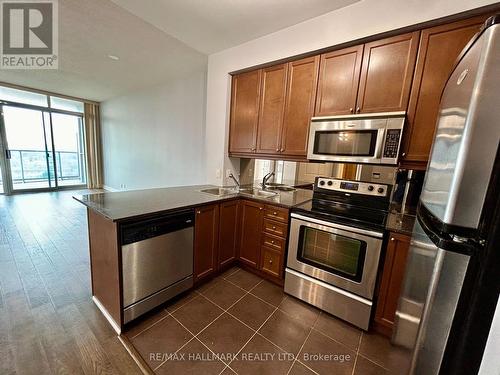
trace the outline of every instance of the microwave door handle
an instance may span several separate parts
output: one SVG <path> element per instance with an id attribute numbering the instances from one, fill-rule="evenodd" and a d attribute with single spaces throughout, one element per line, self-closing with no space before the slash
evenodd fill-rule
<path id="1" fill-rule="evenodd" d="M 375 158 L 379 160 L 381 159 L 382 153 L 383 147 L 384 149 L 385 137 L 386 129 L 384 128 L 380 128 L 379 130 L 378 128 L 377 136 L 375 154 Z"/>

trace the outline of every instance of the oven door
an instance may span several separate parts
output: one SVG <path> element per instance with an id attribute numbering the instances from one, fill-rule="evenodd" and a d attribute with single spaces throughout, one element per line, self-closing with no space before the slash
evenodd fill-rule
<path id="1" fill-rule="evenodd" d="M 366 230 L 333 223 L 292 213 L 288 254 L 287 267 L 368 299 L 372 299 L 375 285 L 382 243 L 383 234 L 379 232 Z"/>
<path id="2" fill-rule="evenodd" d="M 387 123 L 387 119 L 359 119 L 357 120 L 315 121 L 311 122 L 308 149 L 308 159 L 313 160 L 381 164 L 383 144 Z"/>

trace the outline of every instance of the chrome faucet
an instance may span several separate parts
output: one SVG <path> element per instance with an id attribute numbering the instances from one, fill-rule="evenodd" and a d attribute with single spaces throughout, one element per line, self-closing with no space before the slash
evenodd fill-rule
<path id="1" fill-rule="evenodd" d="M 263 189 L 267 188 L 266 187 L 266 185 L 268 181 L 271 177 L 275 175 L 275 172 L 270 172 L 264 176 L 262 181 L 262 185 L 261 183 Z"/>
<path id="2" fill-rule="evenodd" d="M 238 187 L 238 188 L 240 187 L 240 183 L 239 182 L 231 172 L 228 176 L 228 177 L 232 179 Z"/>

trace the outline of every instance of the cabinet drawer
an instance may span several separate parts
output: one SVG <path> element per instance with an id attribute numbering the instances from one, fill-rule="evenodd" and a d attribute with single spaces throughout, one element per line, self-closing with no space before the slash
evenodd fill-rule
<path id="1" fill-rule="evenodd" d="M 261 270 L 271 275 L 276 277 L 281 278 L 281 269 L 282 257 L 281 253 L 275 251 L 269 248 L 263 246 L 261 249 Z"/>
<path id="2" fill-rule="evenodd" d="M 287 228 L 288 228 L 287 224 L 285 224 L 278 222 L 265 218 L 263 222 L 263 230 L 266 234 L 267 233 L 285 238 L 287 235 Z"/>
<path id="3" fill-rule="evenodd" d="M 288 221 L 288 210 L 283 208 L 278 207 L 269 205 L 266 205 L 265 208 L 264 213 L 264 217 L 267 218 L 280 221 L 287 223 Z"/>
<path id="4" fill-rule="evenodd" d="M 267 234 L 268 233 L 263 233 L 263 237 L 262 244 L 263 245 L 273 249 L 277 251 L 284 252 L 285 248 L 285 244 L 286 240 L 283 238 Z"/>

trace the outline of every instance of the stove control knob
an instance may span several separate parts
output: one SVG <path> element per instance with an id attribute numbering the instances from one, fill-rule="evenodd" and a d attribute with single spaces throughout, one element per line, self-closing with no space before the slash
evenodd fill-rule
<path id="1" fill-rule="evenodd" d="M 328 186 L 332 186 L 333 185 L 333 181 L 328 181 L 327 185 L 328 183 Z"/>
<path id="2" fill-rule="evenodd" d="M 367 189 L 369 190 L 367 191 L 373 191 L 374 189 L 375 188 L 371 185 L 369 185 Z"/>
<path id="3" fill-rule="evenodd" d="M 325 181 L 323 180 L 322 179 L 319 183 L 321 186 L 325 185 Z"/>
<path id="4" fill-rule="evenodd" d="M 379 187 L 377 191 L 379 192 L 377 193 L 384 193 L 384 189 L 381 187 L 380 188 Z"/>

